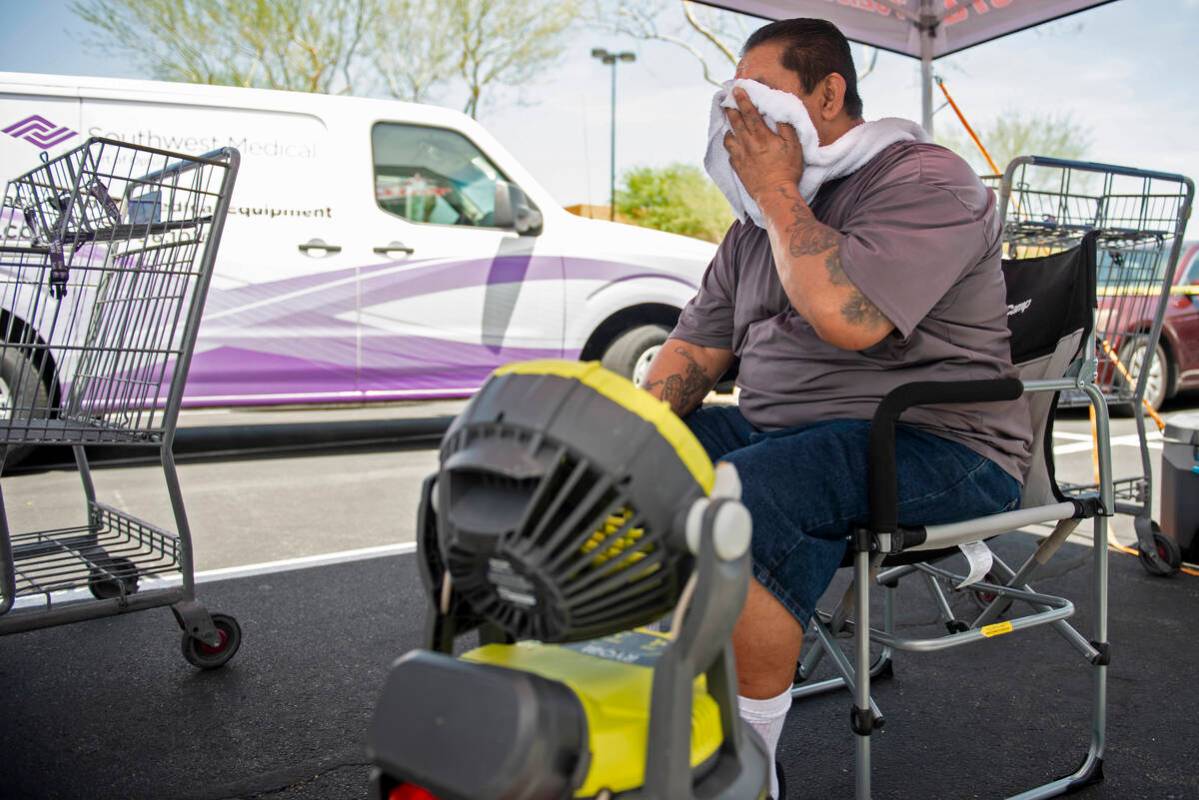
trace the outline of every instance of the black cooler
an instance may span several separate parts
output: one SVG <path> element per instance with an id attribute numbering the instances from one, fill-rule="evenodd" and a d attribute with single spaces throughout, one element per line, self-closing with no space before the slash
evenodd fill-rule
<path id="1" fill-rule="evenodd" d="M 1181 550 L 1183 559 L 1189 562 L 1199 561 L 1199 454 L 1199 413 L 1174 414 L 1167 420 L 1161 466 L 1161 525 L 1164 532 L 1174 538 Z"/>

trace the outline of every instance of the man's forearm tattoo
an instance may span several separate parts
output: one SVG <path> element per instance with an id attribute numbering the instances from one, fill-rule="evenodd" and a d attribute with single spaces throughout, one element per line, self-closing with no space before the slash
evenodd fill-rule
<path id="1" fill-rule="evenodd" d="M 879 309 L 858 290 L 854 288 L 850 296 L 843 305 L 841 311 L 843 318 L 851 324 L 869 327 L 876 326 L 884 320 L 884 316 Z"/>
<path id="2" fill-rule="evenodd" d="M 840 255 L 841 236 L 836 230 L 819 222 L 806 204 L 796 202 L 792 206 L 793 220 L 786 230 L 789 234 L 788 249 L 792 257 L 824 256 L 824 263 L 831 285 L 852 287 L 850 296 L 843 305 L 841 311 L 843 317 L 849 324 L 872 327 L 884 321 L 884 316 L 875 305 L 861 293 L 844 272 Z"/>
<path id="3" fill-rule="evenodd" d="M 849 278 L 845 275 L 842 265 L 840 255 L 840 242 L 838 237 L 837 245 L 826 253 L 825 266 L 832 284 L 838 286 L 851 285 Z"/>
<path id="4" fill-rule="evenodd" d="M 836 231 L 820 223 L 805 204 L 796 203 L 790 208 L 794 216 L 792 224 L 788 226 L 790 255 L 794 257 L 803 257 L 817 255 L 838 247 L 840 237 Z"/>
<path id="5" fill-rule="evenodd" d="M 683 347 L 676 347 L 674 351 L 688 362 L 683 374 L 676 373 L 659 380 L 647 383 L 644 388 L 649 391 L 661 387 L 660 398 L 669 404 L 676 413 L 682 414 L 699 405 L 710 390 L 712 385 L 711 379 L 687 349 Z"/>

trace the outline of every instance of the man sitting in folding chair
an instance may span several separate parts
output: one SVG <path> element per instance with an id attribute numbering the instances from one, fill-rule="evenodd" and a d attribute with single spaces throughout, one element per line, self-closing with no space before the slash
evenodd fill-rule
<path id="1" fill-rule="evenodd" d="M 870 420 L 887 392 L 910 381 L 965 381 L 1013 378 L 996 201 L 963 160 L 942 147 L 916 140 L 891 143 L 846 177 L 825 183 L 810 205 L 797 189 L 806 167 L 798 135 L 785 124 L 773 133 L 743 91 L 737 89 L 724 144 L 744 190 L 760 209 L 764 227 L 742 220 L 728 231 L 690 304 L 650 368 L 644 385 L 686 420 L 713 459 L 734 463 L 743 482 L 743 501 L 753 515 L 754 578 L 734 636 L 743 716 L 774 750 L 788 709 L 805 627 L 846 553 L 849 534 L 867 524 Z M 945 405 L 911 410 L 898 428 L 895 442 L 899 523 L 944 524 L 1017 508 L 1031 444 L 1028 406 L 1022 398 L 998 403 Z M 736 74 L 800 98 L 825 148 L 863 123 L 849 43 L 833 25 L 814 19 L 770 23 L 749 37 Z M 699 408 L 699 404 L 739 357 L 740 406 Z"/>

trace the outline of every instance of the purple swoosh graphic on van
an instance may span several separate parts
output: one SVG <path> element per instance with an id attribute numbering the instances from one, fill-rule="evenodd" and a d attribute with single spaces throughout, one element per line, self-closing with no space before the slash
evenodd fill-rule
<path id="1" fill-rule="evenodd" d="M 694 287 L 693 283 L 669 272 L 604 260 L 516 254 L 474 259 L 386 262 L 210 292 L 188 383 L 184 405 L 291 403 L 395 397 L 423 399 L 472 393 L 497 366 L 510 361 L 552 357 L 578 358 L 578 347 L 564 349 L 560 339 L 514 345 L 504 340 L 521 287 L 544 281 L 573 280 L 603 281 L 605 286 L 637 278 L 654 277 Z M 446 292 L 481 287 L 485 290 L 478 343 L 441 338 L 436 326 L 425 327 L 426 334 L 414 334 L 412 324 L 401 325 L 402 331 L 389 330 L 387 321 L 374 318 L 380 305 Z M 545 312 L 562 314 L 561 295 Z"/>
<path id="2" fill-rule="evenodd" d="M 476 258 L 387 261 L 210 291 L 183 403 L 188 406 L 312 402 L 392 397 L 428 398 L 471 394 L 494 368 L 509 361 L 551 357 L 577 358 L 581 342 L 563 342 L 561 329 L 566 295 L 551 284 L 585 281 L 596 282 L 591 297 L 621 283 L 646 277 L 696 288 L 693 282 L 666 270 L 606 260 L 511 253 Z M 471 288 L 483 293 L 428 301 L 449 304 L 445 319 L 419 306 L 419 298 Z M 20 222 L 11 209 L 2 209 L 0 225 Z M 93 248 L 75 255 L 90 261 L 104 257 Z M 472 304 L 465 317 L 453 318 L 453 312 L 463 312 L 462 301 Z"/>

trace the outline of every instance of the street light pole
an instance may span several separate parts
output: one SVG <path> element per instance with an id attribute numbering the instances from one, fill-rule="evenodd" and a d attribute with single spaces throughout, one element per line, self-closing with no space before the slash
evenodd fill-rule
<path id="1" fill-rule="evenodd" d="M 610 219 L 614 221 L 615 207 L 616 132 L 616 66 L 619 61 L 632 62 L 636 59 L 635 54 L 627 51 L 612 53 L 603 48 L 594 48 L 591 52 L 592 56 L 600 60 L 603 64 L 611 66 L 611 98 L 610 147 L 610 191 L 609 195 Z"/>

